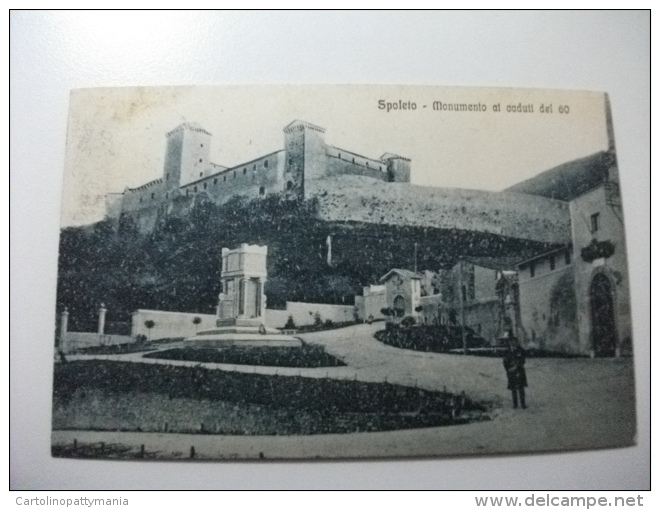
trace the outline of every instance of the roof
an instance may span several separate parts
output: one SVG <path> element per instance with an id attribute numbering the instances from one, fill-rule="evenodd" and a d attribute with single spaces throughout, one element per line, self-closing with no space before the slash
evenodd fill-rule
<path id="1" fill-rule="evenodd" d="M 389 279 L 395 273 L 407 278 L 414 279 L 423 279 L 420 275 L 412 271 L 403 269 L 392 269 L 385 275 L 380 279 L 381 283 Z"/>
<path id="2" fill-rule="evenodd" d="M 400 159 L 406 161 L 411 161 L 410 159 L 396 154 L 391 153 L 387 152 L 389 153 L 384 153 L 380 158 L 381 161 L 385 162 L 392 159 Z"/>
<path id="3" fill-rule="evenodd" d="M 293 131 L 297 129 L 307 128 L 318 131 L 324 134 L 325 129 L 305 121 L 298 120 L 294 120 L 284 128 L 284 132 L 287 133 Z"/>
<path id="4" fill-rule="evenodd" d="M 165 135 L 168 137 L 174 133 L 186 129 L 188 130 L 200 132 L 211 136 L 211 134 L 202 127 L 199 123 L 195 122 L 190 123 L 186 122 L 180 124 L 172 130 Z"/>
<path id="5" fill-rule="evenodd" d="M 520 267 L 531 262 L 548 256 L 549 255 L 572 249 L 570 245 L 564 245 L 559 247 L 541 252 L 533 256 L 525 258 L 516 263 L 516 267 Z"/>
<path id="6" fill-rule="evenodd" d="M 582 195 L 608 180 L 610 168 L 615 164 L 616 158 L 614 152 L 602 151 L 586 157 L 565 163 L 544 172 L 536 176 L 508 188 L 503 191 L 535 195 L 565 201 L 570 201 Z"/>
<path id="7" fill-rule="evenodd" d="M 516 265 L 520 262 L 521 258 L 519 257 L 470 257 L 466 256 L 464 257 L 460 257 L 460 259 L 478 266 L 490 269 L 503 271 L 508 270 L 515 270 Z"/>

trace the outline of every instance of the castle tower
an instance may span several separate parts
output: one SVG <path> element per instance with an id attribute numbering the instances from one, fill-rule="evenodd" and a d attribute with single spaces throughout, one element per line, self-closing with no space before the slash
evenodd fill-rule
<path id="1" fill-rule="evenodd" d="M 324 177 L 326 173 L 326 148 L 324 136 L 325 129 L 303 121 L 295 120 L 284 128 L 285 138 L 285 151 L 286 155 L 284 173 L 284 190 L 287 197 L 296 198 L 305 198 L 305 181 Z"/>
<path id="2" fill-rule="evenodd" d="M 411 160 L 407 158 L 395 154 L 385 153 L 380 158 L 387 166 L 387 170 L 389 182 L 395 182 L 410 183 L 410 166 Z"/>
<path id="3" fill-rule="evenodd" d="M 209 158 L 210 150 L 211 134 L 204 130 L 198 123 L 182 123 L 166 135 L 167 139 L 163 179 L 165 189 L 174 189 L 196 180 L 203 176 L 205 171 L 211 167 Z"/>
<path id="4" fill-rule="evenodd" d="M 266 262 L 267 258 L 267 246 L 241 244 L 237 249 L 231 250 L 226 248 L 222 248 L 222 258 L 221 275 L 222 291 L 219 302 L 217 326 L 259 326 L 265 323 L 265 301 L 264 288 L 267 276 Z"/>

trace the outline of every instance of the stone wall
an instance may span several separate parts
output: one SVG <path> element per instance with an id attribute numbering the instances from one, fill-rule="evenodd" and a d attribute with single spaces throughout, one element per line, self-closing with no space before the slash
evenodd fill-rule
<path id="1" fill-rule="evenodd" d="M 353 175 L 369 177 L 383 181 L 388 181 L 387 164 L 380 161 L 368 158 L 334 147 L 328 146 L 326 149 L 326 176 Z"/>
<path id="2" fill-rule="evenodd" d="M 134 338 L 138 335 L 145 335 L 148 339 L 153 340 L 165 338 L 173 338 L 194 336 L 199 331 L 215 328 L 217 319 L 216 315 L 149 310 L 140 309 L 133 313 L 131 334 Z M 152 319 L 154 326 L 150 329 L 145 326 L 145 322 Z M 197 325 L 193 323 L 194 317 L 199 317 L 202 321 Z"/>
<path id="3" fill-rule="evenodd" d="M 387 183 L 364 177 L 352 176 L 343 176 L 308 182 L 307 193 L 316 197 L 318 204 L 318 214 L 321 219 L 329 221 L 353 221 L 380 224 L 417 226 L 478 231 L 543 242 L 567 244 L 571 242 L 570 218 L 567 203 L 551 199 L 522 194 L 473 190 L 422 187 L 403 183 Z"/>
<path id="4" fill-rule="evenodd" d="M 588 347 L 579 341 L 577 325 L 575 283 L 573 266 L 563 251 L 531 261 L 519 267 L 519 282 L 521 327 L 517 334 L 524 348 L 537 348 L 551 351 L 588 354 Z M 554 268 L 551 268 L 550 256 L 554 256 Z M 531 277 L 532 265 L 534 275 Z"/>
<path id="5" fill-rule="evenodd" d="M 135 341 L 134 337 L 122 335 L 111 335 L 88 332 L 67 332 L 63 344 L 63 348 L 64 352 L 69 352 L 73 350 L 84 348 L 111 345 L 116 345 L 130 343 Z"/>
<path id="6" fill-rule="evenodd" d="M 284 185 L 283 181 L 284 151 L 279 151 L 228 169 L 212 175 L 203 177 L 182 187 L 181 193 L 186 196 L 191 196 L 204 193 L 217 203 L 224 203 L 234 196 L 257 197 L 273 193 L 282 193 Z"/>
<path id="7" fill-rule="evenodd" d="M 321 320 L 324 324 L 328 319 L 335 323 L 352 321 L 356 320 L 354 314 L 355 310 L 354 306 L 312 303 L 296 302 L 286 302 L 286 310 L 266 310 L 266 323 L 268 327 L 283 328 L 290 315 L 297 326 L 311 325 L 315 323 L 315 314 L 319 314 Z"/>

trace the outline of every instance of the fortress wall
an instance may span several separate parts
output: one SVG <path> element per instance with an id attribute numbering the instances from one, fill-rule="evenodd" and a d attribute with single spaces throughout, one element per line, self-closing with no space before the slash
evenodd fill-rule
<path id="1" fill-rule="evenodd" d="M 165 200 L 169 198 L 169 196 L 166 197 L 166 191 L 162 180 L 158 179 L 136 189 L 128 190 L 123 194 L 121 206 L 122 212 L 131 212 L 152 207 L 157 206 Z"/>
<path id="2" fill-rule="evenodd" d="M 182 188 L 182 193 L 189 196 L 206 192 L 217 202 L 224 202 L 233 196 L 251 196 L 256 197 L 260 196 L 260 188 L 264 188 L 264 194 L 268 194 L 281 192 L 283 187 L 282 178 L 284 163 L 284 151 L 280 151 L 238 166 L 230 168 L 218 174 L 204 178 L 189 184 Z"/>
<path id="3" fill-rule="evenodd" d="M 366 158 L 338 148 L 328 146 L 326 149 L 326 175 L 330 176 L 345 175 L 354 175 L 370 177 L 384 181 L 388 181 L 387 165 L 380 161 Z"/>
<path id="4" fill-rule="evenodd" d="M 396 183 L 386 183 L 356 176 L 346 176 L 313 181 L 308 189 L 309 195 L 317 197 L 319 218 L 328 221 L 354 221 L 381 224 L 418 226 L 479 231 L 543 242 L 567 244 L 571 242 L 570 216 L 567 203 L 546 198 L 514 193 L 427 187 Z"/>

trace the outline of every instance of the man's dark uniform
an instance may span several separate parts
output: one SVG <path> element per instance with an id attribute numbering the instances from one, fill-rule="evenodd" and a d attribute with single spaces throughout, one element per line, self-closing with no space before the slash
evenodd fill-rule
<path id="1" fill-rule="evenodd" d="M 526 408 L 525 395 L 525 388 L 527 384 L 526 372 L 524 367 L 525 361 L 525 351 L 517 342 L 516 337 L 509 337 L 509 347 L 503 358 L 504 367 L 506 371 L 508 383 L 508 389 L 511 390 L 513 399 L 513 407 L 517 409 L 519 400 L 523 409 Z"/>

